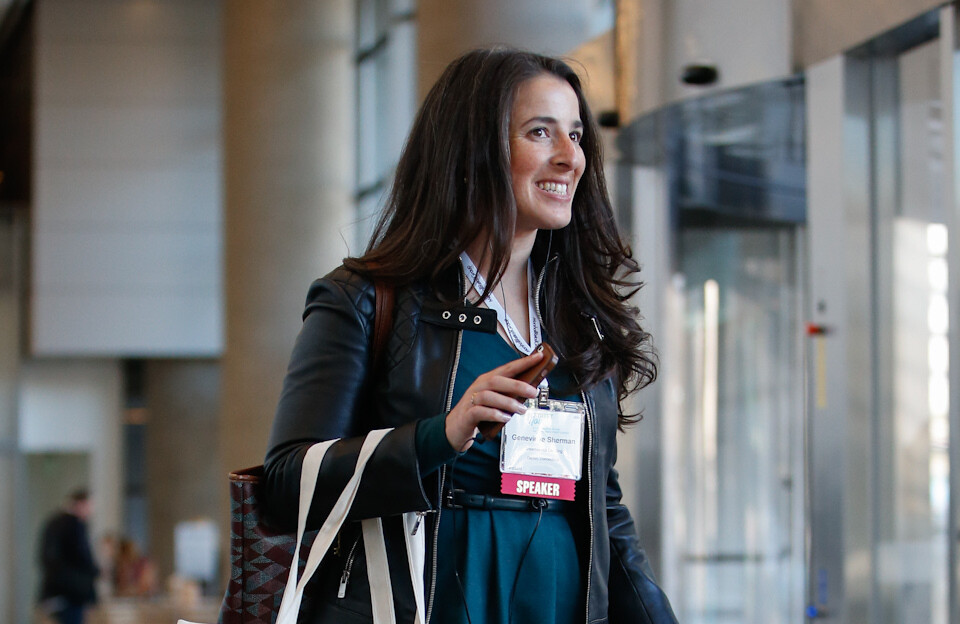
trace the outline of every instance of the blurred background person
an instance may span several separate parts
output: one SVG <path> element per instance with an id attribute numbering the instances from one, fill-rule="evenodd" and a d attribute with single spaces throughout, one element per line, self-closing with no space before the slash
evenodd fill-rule
<path id="1" fill-rule="evenodd" d="M 114 595 L 120 597 L 148 597 L 155 594 L 157 589 L 157 576 L 154 564 L 148 557 L 141 553 L 135 542 L 127 538 L 122 538 L 119 542 L 117 552 L 113 564 L 113 579 Z"/>
<path id="2" fill-rule="evenodd" d="M 41 610 L 58 622 L 65 624 L 83 624 L 86 607 L 96 602 L 95 582 L 100 572 L 93 555 L 87 524 L 93 508 L 87 490 L 77 490 L 69 496 L 66 508 L 52 516 L 46 523 L 42 533 L 40 545 L 40 560 L 42 571 L 40 598 Z"/>

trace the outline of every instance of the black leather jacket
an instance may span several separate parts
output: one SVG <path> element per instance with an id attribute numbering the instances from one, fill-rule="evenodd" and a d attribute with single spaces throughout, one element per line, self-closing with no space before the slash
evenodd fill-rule
<path id="1" fill-rule="evenodd" d="M 463 332 L 475 329 L 477 314 L 488 328 L 492 311 L 474 307 L 452 309 L 441 301 L 462 301 L 462 273 L 455 265 L 444 278 L 442 298 L 425 287 L 402 288 L 396 294 L 395 324 L 377 375 L 368 374 L 376 296 L 371 282 L 341 267 L 315 282 L 309 290 L 301 333 L 296 342 L 278 406 L 266 460 L 264 497 L 280 523 L 295 525 L 301 462 L 308 446 L 319 440 L 341 438 L 324 457 L 310 523 L 318 526 L 351 475 L 366 431 L 395 426 L 369 460 L 350 518 L 383 517 L 398 621 L 413 622 L 415 607 L 412 586 L 403 571 L 408 570 L 400 513 L 422 511 L 427 532 L 426 599 L 428 620 L 432 604 L 437 552 L 436 530 L 445 470 L 422 478 L 418 466 L 415 432 L 417 420 L 449 411 Z M 656 584 L 627 508 L 623 505 L 615 468 L 618 403 L 613 381 L 608 379 L 583 394 L 589 412 L 584 476 L 577 491 L 586 486 L 589 496 L 577 496 L 587 540 L 585 623 L 612 622 L 664 623 L 676 621 L 667 598 Z M 362 546 L 356 529 L 346 529 L 332 559 L 320 568 L 306 622 L 372 622 Z M 337 597 L 345 569 L 350 581 L 344 598 Z M 539 270 L 538 292 L 546 271 Z"/>

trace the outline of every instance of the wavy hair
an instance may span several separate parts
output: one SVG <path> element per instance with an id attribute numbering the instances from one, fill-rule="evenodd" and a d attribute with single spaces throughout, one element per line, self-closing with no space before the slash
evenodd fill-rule
<path id="1" fill-rule="evenodd" d="M 639 267 L 618 233 L 604 178 L 602 150 L 598 127 L 585 99 L 578 74 L 563 60 L 519 50 L 499 47 L 468 52 L 449 65 L 427 95 L 417 115 L 399 161 L 388 200 L 364 256 L 344 259 L 346 267 L 400 286 L 421 280 L 435 285 L 442 272 L 458 261 L 459 254 L 479 237 L 486 236 L 491 272 L 484 296 L 495 288 L 507 267 L 514 234 L 516 210 L 510 167 L 509 132 L 511 110 L 518 88 L 525 81 L 546 73 L 565 80 L 576 93 L 584 129 L 581 144 L 587 163 L 573 200 L 571 223 L 558 231 L 538 233 L 533 255 L 549 252 L 558 258 L 549 263 L 550 279 L 545 280 L 544 300 L 554 303 L 541 312 L 552 345 L 577 380 L 578 391 L 612 376 L 620 399 L 655 380 L 658 364 L 647 333 L 639 325 L 637 309 L 628 301 L 642 285 L 637 277 Z M 639 419 L 639 415 L 619 414 L 620 427 Z"/>

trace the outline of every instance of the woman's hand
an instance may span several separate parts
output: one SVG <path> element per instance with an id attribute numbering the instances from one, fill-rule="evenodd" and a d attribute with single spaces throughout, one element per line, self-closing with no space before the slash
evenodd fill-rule
<path id="1" fill-rule="evenodd" d="M 507 423 L 513 414 L 525 412 L 526 408 L 520 400 L 537 397 L 537 388 L 513 378 L 533 366 L 544 356 L 541 352 L 535 352 L 525 357 L 509 362 L 478 377 L 447 416 L 445 423 L 445 432 L 451 447 L 462 453 L 471 447 L 478 430 L 478 423 L 487 421 Z"/>

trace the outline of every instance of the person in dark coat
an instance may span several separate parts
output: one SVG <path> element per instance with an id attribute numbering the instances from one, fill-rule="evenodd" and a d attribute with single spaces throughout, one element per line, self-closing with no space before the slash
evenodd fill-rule
<path id="1" fill-rule="evenodd" d="M 70 495 L 66 508 L 52 516 L 47 522 L 42 533 L 39 553 L 42 572 L 40 595 L 41 607 L 57 621 L 63 624 L 83 624 L 86 607 L 96 602 L 95 581 L 100 572 L 93 555 L 87 525 L 92 508 L 88 492 L 79 490 Z"/>

